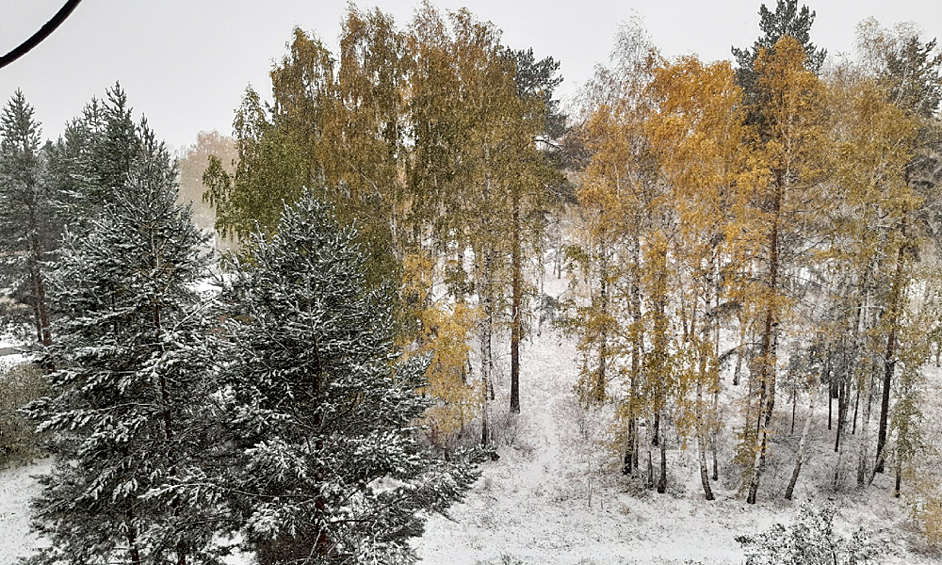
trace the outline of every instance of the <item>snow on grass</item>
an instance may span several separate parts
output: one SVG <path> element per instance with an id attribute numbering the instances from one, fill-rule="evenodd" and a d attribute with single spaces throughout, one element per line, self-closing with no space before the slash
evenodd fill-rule
<path id="1" fill-rule="evenodd" d="M 30 345 L 28 342 L 24 341 L 22 328 L 17 328 L 10 326 L 4 328 L 0 326 L 0 375 L 11 367 L 26 362 L 30 357 L 30 353 L 27 351 Z"/>
<path id="2" fill-rule="evenodd" d="M 486 465 L 481 478 L 464 502 L 449 510 L 450 519 L 438 516 L 430 518 L 426 534 L 414 544 L 424 564 L 473 565 L 480 562 L 497 564 L 505 555 L 529 563 L 648 563 L 657 558 L 666 563 L 694 558 L 713 563 L 740 563 L 743 554 L 734 536 L 744 532 L 743 526 L 770 526 L 776 516 L 763 515 L 758 520 L 742 501 L 720 491 L 717 503 L 702 502 L 697 492 L 684 496 L 629 493 L 615 460 L 602 441 L 607 427 L 607 414 L 582 411 L 574 394 L 576 350 L 572 341 L 547 331 L 522 353 L 521 400 L 522 412 L 516 425 L 520 428 L 513 445 L 499 448 L 500 460 Z"/>

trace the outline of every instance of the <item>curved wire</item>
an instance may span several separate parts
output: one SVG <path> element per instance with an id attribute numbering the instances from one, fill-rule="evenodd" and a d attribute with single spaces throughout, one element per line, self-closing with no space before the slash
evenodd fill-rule
<path id="1" fill-rule="evenodd" d="M 62 8 L 45 24 L 34 34 L 24 42 L 5 55 L 0 60 L 0 69 L 8 65 L 28 52 L 49 36 L 72 12 L 82 0 L 68 0 Z"/>

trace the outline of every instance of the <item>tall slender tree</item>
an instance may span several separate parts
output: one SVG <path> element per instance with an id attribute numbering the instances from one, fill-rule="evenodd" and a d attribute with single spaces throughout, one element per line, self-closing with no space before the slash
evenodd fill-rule
<path id="1" fill-rule="evenodd" d="M 541 255 L 543 234 L 549 209 L 553 202 L 552 194 L 560 192 L 557 187 L 565 182 L 556 167 L 554 140 L 564 134 L 565 118 L 558 110 L 558 101 L 553 98 L 553 92 L 563 79 L 555 75 L 560 65 L 551 56 L 536 62 L 532 49 L 524 51 L 512 51 L 508 53 L 514 60 L 514 82 L 517 88 L 518 103 L 515 117 L 519 128 L 517 146 L 519 170 L 516 181 L 510 183 L 511 289 L 510 323 L 511 327 L 510 411 L 520 413 L 519 375 L 520 371 L 520 344 L 523 337 L 524 319 L 527 310 L 524 300 L 524 265 L 527 255 Z"/>
<path id="2" fill-rule="evenodd" d="M 51 346 L 50 314 L 46 292 L 48 272 L 44 264 L 49 251 L 53 249 L 60 231 L 56 210 L 56 196 L 48 180 L 45 155 L 40 146 L 40 126 L 34 119 L 34 108 L 29 105 L 21 91 L 17 90 L 0 115 L 0 276 L 15 289 L 32 311 L 33 324 L 37 344 Z"/>
<path id="3" fill-rule="evenodd" d="M 650 431 L 661 423 L 652 413 L 644 363 L 649 325 L 644 317 L 643 248 L 653 222 L 652 205 L 656 191 L 656 164 L 644 127 L 653 107 L 645 92 L 661 59 L 643 29 L 636 22 L 622 27 L 618 34 L 610 68 L 599 68 L 586 90 L 586 110 L 582 129 L 586 146 L 593 154 L 586 168 L 584 180 L 577 193 L 585 222 L 576 246 L 569 248 L 575 263 L 581 266 L 588 300 L 570 320 L 580 339 L 579 346 L 585 356 L 579 385 L 587 400 L 602 402 L 606 398 L 609 382 L 618 374 L 627 376 L 628 397 L 619 400 L 619 412 L 626 424 L 625 474 L 635 474 L 639 469 L 642 419 L 651 417 L 658 424 L 646 427 Z M 652 440 L 659 435 L 653 431 L 647 439 Z"/>
<path id="4" fill-rule="evenodd" d="M 659 174 L 669 191 L 670 207 L 679 224 L 671 251 L 677 262 L 675 287 L 679 296 L 682 331 L 679 348 L 681 378 L 678 397 L 682 421 L 690 422 L 697 443 L 702 487 L 706 498 L 712 500 L 706 457 L 710 431 L 718 422 L 704 394 L 719 394 L 719 365 L 717 357 L 717 332 L 728 304 L 724 304 L 722 274 L 732 269 L 730 245 L 735 213 L 743 204 L 736 188 L 742 169 L 741 149 L 744 135 L 741 109 L 742 91 L 735 83 L 733 71 L 727 63 L 705 65 L 693 57 L 657 69 L 649 91 L 657 110 L 646 122 L 646 131 L 658 161 Z M 695 394 L 692 407 L 686 397 L 691 390 Z"/>
<path id="5" fill-rule="evenodd" d="M 942 96 L 942 55 L 936 48 L 936 40 L 923 41 L 917 29 L 902 24 L 892 33 L 883 29 L 873 20 L 860 24 L 858 42 L 870 73 L 887 91 L 885 98 L 901 114 L 896 120 L 905 129 L 889 136 L 901 151 L 908 154 L 908 161 L 901 167 L 896 159 L 889 161 L 895 168 L 893 178 L 903 180 L 902 193 L 910 199 L 897 200 L 893 207 L 898 214 L 890 237 L 898 241 L 893 270 L 886 299 L 884 363 L 876 454 L 874 472 L 883 472 L 890 412 L 890 394 L 898 357 L 900 325 L 910 277 L 906 275 L 919 251 L 919 236 L 938 233 L 937 223 L 928 210 L 939 205 L 934 189 L 939 182 L 937 148 L 942 138 L 936 115 Z M 899 198 L 899 191 L 887 189 L 887 199 Z"/>
<path id="6" fill-rule="evenodd" d="M 755 362 L 756 398 L 754 421 L 746 435 L 752 445 L 746 450 L 754 455 L 749 476 L 749 492 L 746 502 L 755 503 L 760 478 L 765 465 L 768 439 L 776 397 L 777 365 L 777 346 L 781 323 L 789 318 L 793 307 L 793 300 L 788 291 L 793 269 L 813 258 L 812 247 L 799 243 L 818 222 L 817 215 L 827 210 L 827 202 L 818 186 L 827 173 L 826 126 L 822 86 L 814 74 L 805 67 L 806 52 L 798 41 L 786 34 L 771 51 L 761 50 L 754 66 L 758 79 L 754 98 L 761 120 L 754 126 L 753 137 L 756 176 L 748 214 L 752 217 L 751 226 L 741 244 L 752 248 L 751 255 L 758 260 L 758 284 L 747 283 L 757 304 L 755 326 L 760 342 Z"/>

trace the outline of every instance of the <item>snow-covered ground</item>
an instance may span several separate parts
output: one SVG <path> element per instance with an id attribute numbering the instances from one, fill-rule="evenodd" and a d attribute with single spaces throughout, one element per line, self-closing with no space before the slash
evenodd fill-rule
<path id="1" fill-rule="evenodd" d="M 51 458 L 30 465 L 12 469 L 0 470 L 0 565 L 11 565 L 16 562 L 18 557 L 26 557 L 38 546 L 39 540 L 29 532 L 29 499 L 39 494 L 39 486 L 34 477 L 34 475 L 48 473 L 52 465 Z"/>
<path id="2" fill-rule="evenodd" d="M 778 504 L 757 511 L 721 489 L 715 502 L 704 502 L 692 482 L 687 485 L 690 492 L 675 495 L 631 494 L 617 467 L 617 462 L 604 443 L 606 415 L 583 411 L 574 395 L 576 350 L 571 340 L 546 332 L 522 353 L 521 400 L 522 412 L 517 423 L 518 430 L 512 446 L 503 441 L 498 462 L 486 464 L 481 478 L 463 503 L 452 508 L 448 517 L 432 516 L 425 535 L 414 544 L 424 564 L 473 565 L 479 563 L 507 563 L 605 564 L 701 561 L 707 563 L 741 563 L 743 554 L 734 536 L 767 527 L 789 512 Z M 694 457 L 682 457 L 693 477 Z"/>
<path id="3" fill-rule="evenodd" d="M 0 371 L 25 361 L 26 357 L 21 351 L 23 345 L 22 340 L 11 331 L 4 331 L 0 330 Z"/>
<path id="4" fill-rule="evenodd" d="M 939 555 L 913 553 L 912 549 L 922 542 L 909 523 L 907 506 L 891 495 L 891 477 L 881 475 L 868 490 L 828 493 L 821 490 L 833 468 L 833 434 L 819 415 L 812 433 L 816 436 L 792 503 L 781 498 L 791 467 L 770 465 L 757 505 L 746 504 L 731 469 L 713 485 L 716 501 L 703 500 L 694 448 L 683 451 L 675 440 L 669 453 L 669 490 L 663 495 L 631 486 L 620 473 L 618 457 L 604 439 L 612 417 L 603 410 L 587 412 L 580 407 L 574 392 L 578 369 L 574 340 L 546 330 L 521 350 L 521 415 L 510 426 L 514 440 L 500 440 L 499 461 L 485 463 L 482 476 L 463 502 L 453 507 L 446 516 L 432 516 L 424 535 L 413 543 L 424 565 L 535 565 L 720 564 L 744 562 L 744 550 L 735 537 L 767 530 L 776 523 L 789 524 L 801 501 L 811 498 L 820 505 L 828 499 L 839 507 L 836 530 L 848 535 L 859 528 L 869 531 L 886 552 L 879 560 L 886 563 L 938 563 Z M 547 292 L 557 297 L 564 289 L 563 282 L 547 276 Z M 499 395 L 493 411 L 506 420 L 507 398 Z M 788 456 L 789 444 L 784 437 L 773 448 Z M 725 396 L 741 394 L 739 388 L 729 387 Z M 730 454 L 732 439 L 727 436 L 726 461 Z"/>

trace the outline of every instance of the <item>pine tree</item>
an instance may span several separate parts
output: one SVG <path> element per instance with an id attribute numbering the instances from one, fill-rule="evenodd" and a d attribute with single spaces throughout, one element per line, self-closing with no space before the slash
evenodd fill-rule
<path id="1" fill-rule="evenodd" d="M 422 532 L 423 512 L 441 510 L 458 497 L 476 476 L 467 465 L 434 460 L 417 442 L 415 423 L 430 403 L 418 395 L 429 358 L 418 356 L 397 364 L 400 354 L 393 346 L 394 331 L 387 293 L 367 287 L 364 270 L 366 261 L 354 228 L 341 228 L 329 207 L 308 193 L 292 205 L 285 205 L 276 235 L 254 234 L 244 260 L 236 260 L 231 280 L 223 294 L 226 306 L 224 383 L 230 392 L 227 408 L 231 442 L 239 447 L 221 484 L 231 492 L 236 521 L 248 547 L 255 552 L 260 563 L 400 563 L 412 555 L 406 540 Z"/>
<path id="2" fill-rule="evenodd" d="M 775 11 L 770 11 L 763 3 L 759 9 L 760 20 L 759 27 L 763 33 L 749 49 L 732 48 L 732 52 L 739 66 L 737 70 L 737 78 L 744 91 L 747 101 L 751 103 L 759 86 L 759 75 L 754 66 L 760 52 L 773 50 L 780 39 L 786 36 L 793 37 L 801 46 L 805 55 L 804 64 L 807 69 L 816 75 L 820 72 L 827 54 L 826 50 L 821 50 L 810 41 L 810 30 L 816 14 L 806 6 L 799 7 L 798 0 L 777 0 Z M 758 118 L 759 114 L 754 113 L 749 117 L 751 122 Z"/>
<path id="3" fill-rule="evenodd" d="M 827 155 L 823 87 L 813 73 L 805 68 L 806 54 L 799 42 L 786 34 L 771 51 L 761 50 L 754 64 L 758 79 L 754 101 L 761 118 L 752 131 L 752 148 L 754 177 L 745 220 L 748 227 L 738 243 L 756 259 L 758 275 L 741 272 L 740 277 L 751 296 L 756 316 L 752 323 L 760 340 L 754 376 L 757 403 L 753 407 L 752 422 L 747 426 L 745 450 L 752 459 L 747 502 L 754 504 L 761 475 L 765 465 L 769 433 L 776 397 L 776 383 L 778 367 L 777 348 L 782 323 L 790 318 L 794 308 L 794 298 L 788 291 L 796 286 L 792 281 L 793 269 L 814 260 L 813 245 L 801 245 L 801 237 L 807 238 L 820 223 L 831 202 L 824 198 L 820 185 L 827 173 Z"/>
<path id="4" fill-rule="evenodd" d="M 202 518 L 208 509 L 198 500 L 165 495 L 180 473 L 195 462 L 207 447 L 208 438 L 196 430 L 209 394 L 204 361 L 197 347 L 203 332 L 194 285 L 204 275 L 205 259 L 198 250 L 204 239 L 190 221 L 189 209 L 176 206 L 176 170 L 167 151 L 143 122 L 126 142 L 135 146 L 120 150 L 134 155 L 122 184 L 97 188 L 108 196 L 98 217 L 89 222 L 85 234 L 67 237 L 53 283 L 55 304 L 62 317 L 58 327 L 58 340 L 45 360 L 57 369 L 51 375 L 52 396 L 29 405 L 30 416 L 53 434 L 57 463 L 52 473 L 41 480 L 43 491 L 34 502 L 36 530 L 52 543 L 33 558 L 35 564 L 106 562 L 115 563 L 215 563 L 211 529 Z"/>
<path id="5" fill-rule="evenodd" d="M 40 147 L 40 127 L 33 117 L 34 109 L 27 102 L 22 92 L 18 90 L 4 108 L 0 120 L 0 275 L 5 286 L 13 287 L 31 309 L 36 340 L 41 345 L 49 346 L 52 342 L 46 286 L 47 270 L 44 264 L 50 251 L 55 247 L 60 228 L 55 209 L 55 194 L 49 185 L 44 152 Z"/>
<path id="6" fill-rule="evenodd" d="M 47 145 L 49 179 L 55 191 L 61 195 L 61 213 L 73 231 L 79 230 L 79 225 L 90 219 L 94 214 L 91 210 L 89 200 L 94 200 L 86 196 L 89 186 L 84 168 L 93 144 L 100 134 L 104 123 L 103 104 L 97 99 L 93 98 L 83 109 L 81 115 L 69 121 L 65 126 L 64 133 L 54 142 Z M 98 203 L 103 203 L 99 198 Z"/>
<path id="7" fill-rule="evenodd" d="M 510 199 L 511 273 L 511 310 L 510 314 L 511 338 L 510 411 L 520 413 L 519 373 L 520 369 L 520 343 L 524 334 L 524 321 L 527 311 L 524 295 L 524 264 L 529 255 L 542 256 L 542 242 L 546 221 L 545 217 L 552 202 L 552 196 L 564 182 L 556 168 L 552 140 L 562 135 L 565 127 L 565 116 L 558 112 L 558 101 L 553 98 L 553 92 L 563 79 L 554 75 L 560 64 L 549 57 L 536 62 L 532 49 L 507 53 L 514 61 L 514 82 L 517 88 L 517 102 L 514 114 L 518 139 L 516 146 L 518 172 L 517 181 L 509 184 Z M 552 149 L 540 149 L 541 143 Z"/>
<path id="8" fill-rule="evenodd" d="M 62 137 L 48 147 L 50 182 L 60 197 L 59 212 L 71 231 L 77 234 L 86 229 L 95 217 L 101 214 L 105 205 L 126 181 L 133 163 L 141 157 L 138 133 L 126 95 L 118 82 L 107 90 L 104 99 L 93 98 L 83 109 L 82 114 L 69 122 Z"/>
<path id="9" fill-rule="evenodd" d="M 108 197 L 112 191 L 123 186 L 134 163 L 143 156 L 140 152 L 144 149 L 138 141 L 140 133 L 132 118 L 132 110 L 128 104 L 126 94 L 118 82 L 114 86 L 106 91 L 106 99 L 102 104 L 101 125 L 92 124 L 92 128 L 100 129 L 94 138 L 84 162 L 84 174 L 88 187 L 86 198 L 100 200 L 102 196 Z"/>

